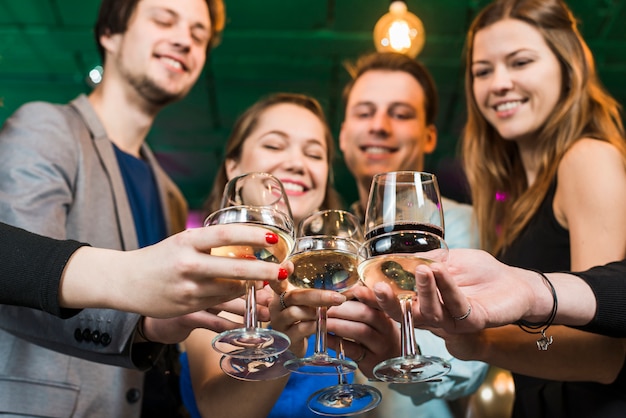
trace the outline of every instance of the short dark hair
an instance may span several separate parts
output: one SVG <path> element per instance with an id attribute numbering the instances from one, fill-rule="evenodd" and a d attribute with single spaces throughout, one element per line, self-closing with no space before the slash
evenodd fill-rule
<path id="1" fill-rule="evenodd" d="M 365 73 L 372 70 L 397 71 L 405 72 L 411 75 L 420 85 L 424 91 L 426 119 L 427 124 L 434 124 L 438 111 L 438 96 L 435 84 L 431 75 L 423 64 L 403 54 L 390 52 L 383 53 L 374 53 L 362 56 L 357 60 L 355 65 L 348 69 L 352 78 L 344 88 L 343 93 L 344 104 L 347 106 L 349 96 L 356 80 Z"/>
<path id="2" fill-rule="evenodd" d="M 124 33 L 127 29 L 128 23 L 140 0 L 102 0 L 94 30 L 94 34 L 97 46 L 102 62 L 104 62 L 105 56 L 104 49 L 100 43 L 100 37 L 106 34 L 113 35 L 113 34 Z M 205 0 L 208 6 L 211 24 L 211 39 L 208 48 L 216 46 L 221 41 L 221 36 L 225 23 L 225 9 L 223 0 Z"/>

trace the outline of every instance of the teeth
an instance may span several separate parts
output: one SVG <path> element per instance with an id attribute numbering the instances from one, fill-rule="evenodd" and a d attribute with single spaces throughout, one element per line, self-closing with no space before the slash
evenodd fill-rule
<path id="1" fill-rule="evenodd" d="M 177 68 L 178 69 L 182 69 L 182 65 L 179 61 L 166 57 L 162 57 L 161 59 L 163 60 L 173 67 Z"/>
<path id="2" fill-rule="evenodd" d="M 517 107 L 521 105 L 523 103 L 520 101 L 511 101 L 513 102 L 508 102 L 500 104 L 495 107 L 496 111 L 505 111 L 510 110 Z"/>
<path id="3" fill-rule="evenodd" d="M 305 191 L 304 190 L 304 187 L 301 185 L 293 183 L 283 183 L 283 185 L 286 191 L 301 192 Z"/>
<path id="4" fill-rule="evenodd" d="M 390 153 L 390 150 L 386 148 L 378 147 L 366 147 L 365 150 L 365 152 L 373 154 L 385 154 Z"/>

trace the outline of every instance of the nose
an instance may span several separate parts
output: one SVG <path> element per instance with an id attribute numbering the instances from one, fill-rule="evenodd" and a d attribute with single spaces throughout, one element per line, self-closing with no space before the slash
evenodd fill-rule
<path id="1" fill-rule="evenodd" d="M 172 27 L 172 32 L 170 40 L 174 46 L 182 50 L 187 51 L 190 49 L 192 42 L 192 36 L 191 29 L 186 25 L 181 23 Z"/>
<path id="2" fill-rule="evenodd" d="M 380 110 L 375 112 L 370 121 L 370 133 L 376 136 L 381 138 L 385 138 L 389 137 L 391 132 L 391 128 L 390 117 L 385 111 Z"/>
<path id="3" fill-rule="evenodd" d="M 494 70 L 493 76 L 491 81 L 491 89 L 495 94 L 507 92 L 513 88 L 513 82 L 510 73 L 506 67 L 502 66 L 497 66 Z"/>
<path id="4" fill-rule="evenodd" d="M 293 173 L 302 174 L 305 172 L 305 156 L 302 151 L 298 150 L 293 150 L 286 154 L 283 163 L 286 170 Z"/>

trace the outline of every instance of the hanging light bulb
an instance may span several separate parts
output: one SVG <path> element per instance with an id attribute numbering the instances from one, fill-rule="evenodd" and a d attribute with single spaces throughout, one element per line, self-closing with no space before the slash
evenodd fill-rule
<path id="1" fill-rule="evenodd" d="M 407 6 L 404 0 L 392 0 L 389 7 L 389 12 L 382 16 L 377 22 L 374 28 L 374 41 L 376 49 L 380 52 L 396 52 L 408 55 L 412 58 L 416 57 L 422 49 L 425 41 L 425 33 L 423 25 L 420 19 L 415 15 L 407 10 Z"/>

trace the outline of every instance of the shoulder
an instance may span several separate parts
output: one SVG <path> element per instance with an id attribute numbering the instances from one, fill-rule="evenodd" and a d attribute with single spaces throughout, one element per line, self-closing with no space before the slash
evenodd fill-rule
<path id="1" fill-rule="evenodd" d="M 477 225 L 475 220 L 472 206 L 467 204 L 458 202 L 444 197 L 442 197 L 442 203 L 444 214 L 444 218 L 446 242 L 450 248 L 479 248 L 479 237 Z"/>
<path id="2" fill-rule="evenodd" d="M 583 168 L 587 170 L 598 167 L 598 168 L 615 165 L 623 165 L 623 157 L 619 150 L 612 144 L 606 141 L 590 138 L 581 138 L 567 150 L 559 164 L 559 177 L 569 174 Z"/>
<path id="3" fill-rule="evenodd" d="M 41 135 L 47 138 L 58 137 L 59 140 L 67 139 L 68 135 L 65 135 L 70 129 L 68 121 L 68 116 L 72 111 L 69 105 L 56 104 L 38 101 L 40 102 L 29 102 L 19 107 L 6 121 L 2 130 L 2 135 L 3 139 L 16 137 L 21 140 L 28 140 L 32 135 L 37 136 Z"/>
<path id="4" fill-rule="evenodd" d="M 444 215 L 446 218 L 450 215 L 456 218 L 462 218 L 471 219 L 473 215 L 473 209 L 471 205 L 463 203 L 458 202 L 454 200 L 444 197 L 442 197 L 441 202 L 443 207 Z"/>

